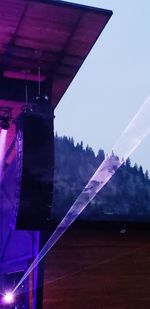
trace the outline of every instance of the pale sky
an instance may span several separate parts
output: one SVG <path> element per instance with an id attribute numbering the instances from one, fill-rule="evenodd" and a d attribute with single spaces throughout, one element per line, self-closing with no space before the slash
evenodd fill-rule
<path id="1" fill-rule="evenodd" d="M 72 0 L 72 2 L 113 10 L 113 15 L 104 30 L 73 82 L 55 110 L 55 130 L 60 136 L 66 135 L 74 138 L 75 142 L 79 142 L 83 140 L 84 146 L 88 145 L 92 147 L 96 154 L 99 149 L 104 149 L 105 153 L 110 153 L 113 146 L 120 135 L 129 122 L 150 93 L 150 0 L 83 0 Z M 131 157 L 132 164 L 136 163 L 143 166 L 144 170 L 148 169 L 150 173 L 150 134 Z"/>

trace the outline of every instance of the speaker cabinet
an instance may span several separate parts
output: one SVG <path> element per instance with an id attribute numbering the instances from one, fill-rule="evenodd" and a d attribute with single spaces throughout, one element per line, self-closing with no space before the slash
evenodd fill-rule
<path id="1" fill-rule="evenodd" d="M 22 114 L 17 122 L 17 194 L 16 201 L 17 199 L 16 211 L 17 209 L 16 218 L 16 229 L 27 230 L 49 230 L 50 224 L 53 189 L 54 158 L 54 148 L 53 111 L 50 111 L 48 115 L 38 111 L 27 111 Z"/>

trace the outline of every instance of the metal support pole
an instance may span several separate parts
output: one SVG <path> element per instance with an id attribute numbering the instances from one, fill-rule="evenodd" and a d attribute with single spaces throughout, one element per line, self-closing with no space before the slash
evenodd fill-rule
<path id="1" fill-rule="evenodd" d="M 33 309 L 42 309 L 43 307 L 43 296 L 44 278 L 44 261 L 42 260 L 37 266 L 34 271 L 34 287 L 33 304 Z M 49 233 L 47 231 L 46 231 L 39 232 L 39 233 L 37 241 L 37 246 L 38 252 L 39 252 L 47 241 L 49 237 Z"/>

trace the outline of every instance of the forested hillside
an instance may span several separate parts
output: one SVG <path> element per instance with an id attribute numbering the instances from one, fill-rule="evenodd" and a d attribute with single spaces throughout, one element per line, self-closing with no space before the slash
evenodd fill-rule
<path id="1" fill-rule="evenodd" d="M 132 167 L 130 163 L 130 159 L 128 159 L 124 165 L 120 168 L 109 182 L 88 206 L 85 211 L 81 214 L 80 219 L 95 220 L 115 220 L 119 219 L 136 220 L 150 220 L 150 181 L 148 176 L 148 172 L 144 173 L 142 167 L 138 167 L 136 164 Z M 54 218 L 61 218 L 67 211 L 80 193 L 104 158 L 104 151 L 100 149 L 97 156 L 95 155 L 92 149 L 88 146 L 83 150 L 83 143 L 77 144 L 75 147 L 73 139 L 62 137 L 55 136 L 55 165 L 54 188 L 53 215 Z"/>

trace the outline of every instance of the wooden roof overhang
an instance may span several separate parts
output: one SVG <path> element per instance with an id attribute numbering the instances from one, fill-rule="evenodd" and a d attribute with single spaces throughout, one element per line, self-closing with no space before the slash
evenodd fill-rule
<path id="1" fill-rule="evenodd" d="M 51 103 L 54 109 L 66 91 L 95 43 L 112 15 L 112 11 L 62 1 L 48 0 L 1 0 L 0 3 L 0 106 L 7 106 L 13 108 L 13 116 L 17 117 L 26 98 L 25 93 L 25 84 L 28 83 L 28 100 L 30 101 L 38 95 L 38 85 L 39 75 L 38 68 L 40 68 L 41 92 L 51 97 Z M 8 132 L 7 149 L 15 133 L 15 129 L 12 124 Z"/>
<path id="2" fill-rule="evenodd" d="M 35 95 L 37 90 L 38 70 L 40 66 L 41 78 L 41 86 L 48 91 L 48 84 L 52 84 L 51 102 L 54 108 L 55 108 L 79 70 L 84 61 L 112 15 L 112 11 L 74 4 L 62 1 L 39 0 L 1 0 L 0 3 L 0 99 L 12 101 L 25 101 L 25 80 L 30 80 L 30 88 L 31 96 Z"/>

